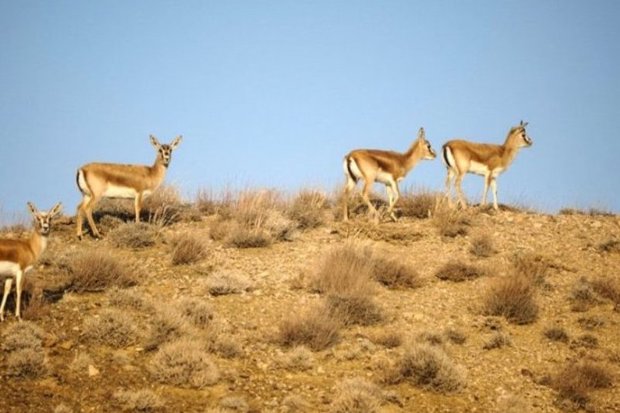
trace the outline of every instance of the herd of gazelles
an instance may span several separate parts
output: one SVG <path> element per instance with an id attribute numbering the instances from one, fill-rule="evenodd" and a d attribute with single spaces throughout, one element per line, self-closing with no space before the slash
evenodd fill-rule
<path id="1" fill-rule="evenodd" d="M 100 234 L 93 219 L 92 210 L 101 198 L 125 198 L 134 200 L 135 220 L 139 223 L 142 201 L 162 183 L 171 160 L 171 155 L 183 139 L 179 135 L 169 144 L 161 144 L 151 135 L 151 144 L 157 149 L 157 156 L 153 166 L 106 163 L 90 163 L 78 168 L 76 180 L 83 197 L 77 208 L 77 235 L 81 240 L 83 219 L 87 219 L 94 237 L 99 238 Z M 406 152 L 402 153 L 390 151 L 363 149 L 354 150 L 344 157 L 343 167 L 346 178 L 344 205 L 344 220 L 348 220 L 348 197 L 360 179 L 364 181 L 362 196 L 375 220 L 378 221 L 378 213 L 368 197 L 373 183 L 378 182 L 385 184 L 389 205 L 387 211 L 392 219 L 396 219 L 393 209 L 400 196 L 398 184 L 421 159 L 433 160 L 436 155 L 425 135 L 424 129 L 420 127 L 417 138 Z M 446 196 L 451 206 L 451 186 L 455 186 L 460 206 L 467 207 L 460 183 L 467 172 L 484 176 L 484 190 L 481 204 L 485 205 L 489 186 L 493 192 L 493 207 L 498 210 L 496 177 L 508 168 L 520 148 L 532 145 L 532 141 L 524 128 L 528 125 L 522 121 L 519 125 L 511 128 L 503 145 L 475 143 L 463 140 L 451 140 L 443 145 L 443 159 L 447 169 Z M 21 321 L 20 306 L 25 273 L 29 271 L 46 248 L 53 218 L 60 214 L 62 207 L 60 202 L 47 212 L 38 211 L 32 203 L 28 202 L 28 207 L 34 218 L 34 231 L 28 239 L 0 239 L 0 276 L 6 277 L 0 311 L 0 321 L 4 321 L 4 309 L 14 278 L 16 286 L 15 316 Z"/>

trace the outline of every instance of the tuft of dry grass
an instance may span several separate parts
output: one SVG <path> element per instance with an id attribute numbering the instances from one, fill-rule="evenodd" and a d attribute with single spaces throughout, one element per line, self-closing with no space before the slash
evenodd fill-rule
<path id="1" fill-rule="evenodd" d="M 35 323 L 30 321 L 23 321 L 20 323 L 13 323 L 8 325 L 2 333 L 1 338 L 0 347 L 3 351 L 8 353 L 24 349 L 31 349 L 39 351 L 41 350 L 42 340 L 45 334 L 43 330 Z"/>
<path id="2" fill-rule="evenodd" d="M 379 413 L 383 399 L 381 390 L 378 386 L 362 378 L 345 379 L 338 385 L 337 394 L 331 405 L 330 412 L 337 413 Z"/>
<path id="3" fill-rule="evenodd" d="M 425 190 L 420 191 L 415 195 L 411 189 L 406 189 L 399 199 L 398 204 L 399 217 L 409 217 L 421 219 L 431 218 L 432 212 L 437 204 L 439 194 Z"/>
<path id="4" fill-rule="evenodd" d="M 452 260 L 438 270 L 435 275 L 438 279 L 455 282 L 460 282 L 474 279 L 479 277 L 484 274 L 480 269 L 474 266 L 468 265 L 458 261 Z"/>
<path id="5" fill-rule="evenodd" d="M 129 287 L 137 284 L 138 278 L 136 274 L 136 269 L 126 263 L 121 263 L 110 251 L 101 250 L 96 250 L 81 252 L 72 257 L 67 264 L 67 270 L 70 280 L 70 290 L 78 292 L 91 292 L 102 291 L 111 287 Z"/>
<path id="6" fill-rule="evenodd" d="M 184 265 L 193 264 L 207 257 L 207 249 L 205 243 L 197 237 L 189 233 L 185 233 L 177 236 L 172 242 L 173 247 L 172 252 L 172 265 Z"/>
<path id="7" fill-rule="evenodd" d="M 148 365 L 148 369 L 153 379 L 161 383 L 182 387 L 199 388 L 216 384 L 220 378 L 220 374 L 218 369 L 211 359 L 206 351 L 202 348 L 198 342 L 187 339 L 179 339 L 179 340 L 166 344 L 159 349 Z"/>
<path id="8" fill-rule="evenodd" d="M 262 248 L 270 246 L 273 242 L 273 239 L 267 231 L 261 228 L 250 228 L 238 225 L 233 227 L 232 232 L 227 237 L 225 243 L 229 246 L 239 248 Z"/>
<path id="9" fill-rule="evenodd" d="M 620 253 L 620 240 L 611 239 L 607 241 L 600 244 L 597 249 L 601 252 L 604 253 Z"/>
<path id="10" fill-rule="evenodd" d="M 232 395 L 224 397 L 220 400 L 217 409 L 209 412 L 210 413 L 250 413 L 250 406 L 244 397 L 240 396 Z"/>
<path id="11" fill-rule="evenodd" d="M 471 242 L 469 252 L 473 255 L 480 258 L 486 258 L 491 256 L 495 254 L 496 250 L 493 244 L 491 237 L 487 234 L 482 234 L 473 238 Z"/>
<path id="12" fill-rule="evenodd" d="M 47 372 L 47 364 L 45 358 L 45 353 L 42 348 L 42 339 L 45 333 L 34 323 L 26 321 L 16 324 L 12 324 L 2 332 L 2 340 L 0 346 L 6 354 L 5 360 L 6 374 L 10 376 L 29 378 L 37 378 L 43 375 Z"/>
<path id="13" fill-rule="evenodd" d="M 444 332 L 445 337 L 451 342 L 455 344 L 461 345 L 465 343 L 467 339 L 466 335 L 461 331 L 454 328 L 448 327 Z"/>
<path id="14" fill-rule="evenodd" d="M 571 305 L 571 310 L 577 312 L 584 312 L 593 306 L 599 303 L 599 301 L 595 293 L 592 285 L 585 277 L 581 277 L 572 288 L 570 297 Z"/>
<path id="15" fill-rule="evenodd" d="M 139 339 L 139 331 L 134 318 L 124 311 L 113 309 L 108 309 L 103 311 L 97 316 L 87 318 L 84 322 L 84 336 L 89 340 L 93 342 L 110 346 L 116 348 L 120 348 L 137 343 Z"/>
<path id="16" fill-rule="evenodd" d="M 307 348 L 303 346 L 297 346 L 290 351 L 284 355 L 280 363 L 284 367 L 289 370 L 296 371 L 305 371 L 311 369 L 315 363 L 315 359 L 313 353 Z"/>
<path id="17" fill-rule="evenodd" d="M 118 307 L 140 310 L 150 310 L 153 306 L 151 299 L 144 293 L 134 288 L 123 289 L 116 287 L 112 287 L 107 293 L 110 305 Z"/>
<path id="18" fill-rule="evenodd" d="M 141 249 L 151 247 L 155 244 L 159 234 L 159 229 L 155 226 L 142 222 L 138 223 L 132 222 L 124 223 L 114 229 L 109 233 L 108 237 L 114 246 L 122 248 Z"/>
<path id="19" fill-rule="evenodd" d="M 381 284 L 389 288 L 418 288 L 422 285 L 419 274 L 413 266 L 402 262 L 396 258 L 381 254 L 376 250 L 372 257 L 373 271 L 373 278 Z"/>
<path id="20" fill-rule="evenodd" d="M 114 400 L 118 403 L 123 412 L 144 412 L 146 413 L 160 411 L 164 409 L 164 402 L 158 395 L 151 390 L 147 389 L 143 389 L 139 390 L 118 390 L 113 395 Z"/>
<path id="21" fill-rule="evenodd" d="M 543 333 L 545 337 L 552 341 L 556 341 L 566 343 L 569 341 L 569 336 L 565 329 L 561 327 L 551 327 L 546 329 L 545 329 Z"/>
<path id="22" fill-rule="evenodd" d="M 533 322 L 537 319 L 539 308 L 535 298 L 534 289 L 532 280 L 522 276 L 516 275 L 512 275 L 504 277 L 498 277 L 492 280 L 485 296 L 483 306 L 485 315 L 503 316 L 510 322 L 516 324 L 528 324 Z"/>
<path id="23" fill-rule="evenodd" d="M 205 328 L 211 324 L 214 318 L 214 310 L 206 302 L 197 298 L 184 298 L 177 304 L 182 315 L 195 326 Z"/>
<path id="24" fill-rule="evenodd" d="M 209 275 L 204 281 L 205 286 L 210 294 L 215 296 L 231 294 L 238 294 L 252 290 L 253 288 L 251 280 L 244 274 L 240 272 L 232 270 L 221 270 Z"/>
<path id="25" fill-rule="evenodd" d="M 403 338 L 401 333 L 396 331 L 383 331 L 375 334 L 371 337 L 371 341 L 376 344 L 378 344 L 386 348 L 395 348 L 401 346 L 403 342 Z"/>
<path id="26" fill-rule="evenodd" d="M 620 281 L 611 277 L 599 277 L 590 281 L 593 290 L 600 296 L 606 299 L 611 300 L 615 307 L 615 311 L 620 311 Z"/>
<path id="27" fill-rule="evenodd" d="M 599 364 L 587 360 L 574 363 L 570 363 L 557 373 L 552 382 L 552 387 L 558 391 L 561 398 L 570 400 L 580 407 L 585 407 L 590 400 L 590 394 L 593 389 L 597 389 L 610 387 L 613 382 L 613 376 L 608 366 L 604 364 Z"/>
<path id="28" fill-rule="evenodd" d="M 36 350 L 32 348 L 24 348 L 10 353 L 6 356 L 6 371 L 7 375 L 34 379 L 43 376 L 47 371 L 47 366 L 44 352 Z"/>
<path id="29" fill-rule="evenodd" d="M 532 280 L 535 285 L 540 286 L 545 284 L 545 281 L 550 269 L 550 264 L 546 258 L 540 255 L 528 253 L 530 254 L 522 254 L 514 256 L 512 262 L 514 268 L 514 272 L 519 275 L 526 277 Z"/>
<path id="30" fill-rule="evenodd" d="M 175 185 L 162 185 L 155 190 L 149 197 L 145 198 L 141 212 L 141 217 L 146 221 L 161 227 L 167 226 L 181 220 L 182 216 L 181 212 L 183 203 L 181 198 L 180 191 Z"/>
<path id="31" fill-rule="evenodd" d="M 392 371 L 389 371 L 386 378 L 388 383 L 395 384 L 405 381 L 417 386 L 424 387 L 435 391 L 444 393 L 457 391 L 465 385 L 465 374 L 462 367 L 455 365 L 449 357 L 439 348 L 426 343 L 415 343 L 410 345 L 401 359 L 397 362 Z"/>
<path id="32" fill-rule="evenodd" d="M 326 222 L 326 213 L 329 206 L 327 197 L 323 192 L 315 190 L 302 190 L 295 196 L 287 210 L 288 217 L 296 223 L 298 228 L 303 230 L 316 228 L 322 225 Z"/>
<path id="33" fill-rule="evenodd" d="M 381 322 L 384 318 L 382 311 L 379 306 L 375 303 L 374 297 L 366 294 L 360 294 L 353 292 L 352 294 L 346 293 L 331 293 L 327 295 L 325 300 L 327 311 L 331 317 L 339 321 L 344 326 L 356 325 L 369 326 Z"/>
<path id="34" fill-rule="evenodd" d="M 501 348 L 505 346 L 512 346 L 512 341 L 509 336 L 505 333 L 501 332 L 496 332 L 484 343 L 483 348 L 484 350 L 488 350 Z"/>
<path id="35" fill-rule="evenodd" d="M 164 307 L 156 313 L 151 322 L 149 334 L 146 341 L 145 348 L 148 351 L 152 351 L 173 340 L 180 338 L 187 329 L 187 322 L 181 311 L 174 307 Z"/>
<path id="36" fill-rule="evenodd" d="M 304 313 L 293 312 L 279 324 L 278 342 L 282 345 L 288 347 L 304 345 L 314 351 L 320 351 L 336 343 L 339 339 L 339 332 L 341 325 L 327 314 L 319 306 Z"/>
<path id="37" fill-rule="evenodd" d="M 443 207 L 444 208 L 438 208 L 433 218 L 433 223 L 438 230 L 440 235 L 444 237 L 451 238 L 468 234 L 471 223 L 466 213 L 460 210 Z"/>

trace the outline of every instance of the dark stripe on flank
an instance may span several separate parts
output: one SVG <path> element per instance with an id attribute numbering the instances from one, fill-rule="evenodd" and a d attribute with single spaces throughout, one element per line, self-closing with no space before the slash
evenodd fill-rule
<path id="1" fill-rule="evenodd" d="M 351 157 L 347 157 L 346 160 L 347 169 L 350 177 L 356 184 L 358 181 L 358 179 L 353 172 L 351 168 L 351 164 L 352 160 Z"/>
<path id="2" fill-rule="evenodd" d="M 448 145 L 443 145 L 442 150 L 443 148 L 443 154 L 444 160 L 448 168 L 452 167 L 448 159 L 447 153 L 448 147 Z"/>

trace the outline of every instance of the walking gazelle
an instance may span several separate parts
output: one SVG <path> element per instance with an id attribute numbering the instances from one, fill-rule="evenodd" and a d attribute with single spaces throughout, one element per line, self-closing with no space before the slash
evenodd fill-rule
<path id="1" fill-rule="evenodd" d="M 39 212 L 33 204 L 28 202 L 28 207 L 34 218 L 34 231 L 28 239 L 0 239 L 0 276 L 8 276 L 4 282 L 4 291 L 0 308 L 0 321 L 4 321 L 4 310 L 7 299 L 12 287 L 13 279 L 15 279 L 16 289 L 15 314 L 17 319 L 21 319 L 20 311 L 22 290 L 24 282 L 24 275 L 31 270 L 33 266 L 46 248 L 51 228 L 51 220 L 61 213 L 62 206 L 59 202 L 49 212 Z"/>
<path id="2" fill-rule="evenodd" d="M 101 198 L 123 198 L 134 199 L 135 219 L 139 223 L 143 199 L 149 195 L 158 188 L 164 179 L 166 172 L 171 160 L 171 155 L 181 142 L 183 136 L 178 136 L 169 144 L 160 144 L 155 136 L 150 135 L 151 144 L 156 148 L 157 152 L 156 160 L 152 166 L 142 165 L 103 163 L 92 163 L 85 165 L 78 169 L 76 178 L 78 187 L 83 195 L 83 198 L 77 209 L 77 235 L 81 240 L 83 219 L 86 216 L 94 237 L 99 238 L 100 234 L 95 224 L 92 214 L 93 208 Z"/>
<path id="3" fill-rule="evenodd" d="M 392 151 L 365 149 L 354 150 L 345 156 L 343 166 L 346 181 L 343 204 L 343 220 L 348 221 L 348 200 L 350 192 L 355 188 L 359 179 L 364 179 L 364 186 L 362 192 L 362 196 L 375 220 L 378 221 L 378 212 L 369 200 L 369 193 L 374 182 L 379 182 L 385 184 L 389 203 L 388 212 L 392 219 L 396 220 L 393 209 L 400 196 L 398 184 L 421 159 L 433 160 L 436 155 L 430 144 L 426 139 L 424 129 L 420 128 L 416 139 L 405 153 L 400 153 Z"/>
<path id="4" fill-rule="evenodd" d="M 458 202 L 462 207 L 466 207 L 466 203 L 461 186 L 462 180 L 466 173 L 472 173 L 484 176 L 484 187 L 481 205 L 486 205 L 488 188 L 491 187 L 494 199 L 493 204 L 494 209 L 498 211 L 497 194 L 497 186 L 496 179 L 498 175 L 506 170 L 516 156 L 520 148 L 532 146 L 533 142 L 526 132 L 527 122 L 521 121 L 519 125 L 511 128 L 503 145 L 476 143 L 463 140 L 451 140 L 443 145 L 443 160 L 447 167 L 446 190 L 446 196 L 451 205 L 451 184 L 454 183 L 458 198 Z"/>

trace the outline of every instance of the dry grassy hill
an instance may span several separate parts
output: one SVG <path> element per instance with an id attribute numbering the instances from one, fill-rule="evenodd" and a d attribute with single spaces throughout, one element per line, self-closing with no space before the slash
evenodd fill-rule
<path id="1" fill-rule="evenodd" d="M 125 223 L 131 214 L 113 203 L 102 207 L 97 217 L 105 239 L 76 241 L 71 217 L 55 222 L 50 246 L 29 278 L 24 321 L 18 324 L 10 313 L 0 328 L 0 370 L 3 412 L 440 412 L 562 412 L 582 409 L 601 412 L 620 411 L 620 216 L 594 211 L 565 210 L 555 216 L 505 207 L 501 212 L 476 208 L 458 212 L 440 208 L 429 218 L 435 200 L 432 194 L 405 197 L 400 204 L 400 221 L 374 224 L 360 214 L 347 223 L 340 222 L 337 208 L 319 192 L 307 191 L 290 200 L 268 190 L 214 198 L 202 193 L 192 205 L 181 205 L 173 195 L 155 197 L 144 213 L 150 224 Z"/>

